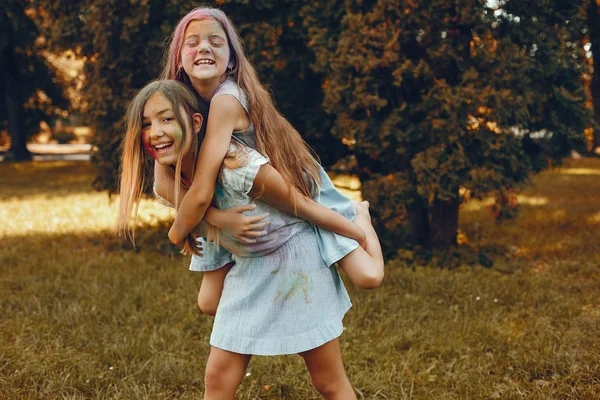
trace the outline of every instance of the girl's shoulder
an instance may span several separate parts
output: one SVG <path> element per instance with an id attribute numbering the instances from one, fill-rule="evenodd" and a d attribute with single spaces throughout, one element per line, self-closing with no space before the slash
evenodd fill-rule
<path id="1" fill-rule="evenodd" d="M 235 81 L 233 77 L 228 77 L 217 89 L 214 94 L 212 98 L 213 99 L 219 96 L 226 95 L 230 95 L 236 98 L 243 108 L 248 112 L 248 102 L 246 93 L 239 86 Z"/>

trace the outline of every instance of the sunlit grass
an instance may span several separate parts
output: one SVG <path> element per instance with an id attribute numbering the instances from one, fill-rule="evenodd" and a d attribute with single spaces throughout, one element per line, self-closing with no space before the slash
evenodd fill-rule
<path id="1" fill-rule="evenodd" d="M 482 202 L 466 203 L 461 210 L 461 229 L 471 243 L 492 245 L 504 250 L 493 268 L 467 267 L 447 271 L 424 266 L 403 267 L 399 261 L 389 261 L 383 287 L 371 292 L 361 292 L 348 285 L 354 306 L 346 317 L 342 345 L 346 370 L 361 399 L 596 399 L 600 385 L 600 245 L 598 237 L 600 182 L 596 173 L 574 174 L 570 170 L 600 171 L 600 160 L 582 159 L 534 178 L 532 187 L 520 194 L 520 217 L 497 225 Z M 143 201 L 136 250 L 114 236 L 117 199 L 89 190 L 94 171 L 88 163 L 50 163 L 0 164 L 0 313 L 0 399 L 136 399 L 200 399 L 212 320 L 200 314 L 194 304 L 201 275 L 187 271 L 187 258 L 178 254 L 165 237 L 171 212 L 152 200 Z M 275 358 L 257 357 L 252 360 L 237 396 L 241 399 L 318 399 L 300 358 L 295 355 Z"/>
<path id="2" fill-rule="evenodd" d="M 558 170 L 560 174 L 571 175 L 600 175 L 600 170 L 596 169 L 588 168 L 561 168 Z"/>
<path id="3" fill-rule="evenodd" d="M 29 196 L 26 202 L 17 198 L 0 200 L 0 219 L 6 221 L 4 234 L 11 236 L 49 232 L 59 234 L 74 233 L 96 233 L 116 229 L 116 220 L 118 208 L 118 199 L 109 200 L 106 194 L 94 193 L 82 193 L 69 197 L 67 202 L 64 197 L 52 197 L 42 194 Z M 150 223 L 166 220 L 171 216 L 170 210 L 153 201 L 145 200 L 140 205 L 140 220 Z"/>
<path id="4" fill-rule="evenodd" d="M 472 200 L 462 205 L 462 211 L 476 211 L 494 204 L 494 199 L 490 197 L 480 200 Z M 517 195 L 518 202 L 522 205 L 530 205 L 534 206 L 543 205 L 547 204 L 549 200 L 547 197 Z"/>
<path id="5" fill-rule="evenodd" d="M 600 252 L 600 242 L 595 221 L 597 217 L 600 194 L 600 181 L 596 175 L 600 173 L 600 159 L 567 160 L 565 166 L 550 170 L 536 177 L 530 187 L 518 196 L 520 211 L 519 217 L 513 220 L 507 221 L 498 226 L 491 217 L 488 207 L 494 200 L 471 201 L 461 206 L 461 228 L 470 239 L 497 244 L 511 252 L 514 262 L 537 260 L 538 264 L 551 260 L 580 260 L 585 263 L 595 259 Z M 578 171 L 585 170 L 586 174 L 572 174 L 573 170 Z"/>

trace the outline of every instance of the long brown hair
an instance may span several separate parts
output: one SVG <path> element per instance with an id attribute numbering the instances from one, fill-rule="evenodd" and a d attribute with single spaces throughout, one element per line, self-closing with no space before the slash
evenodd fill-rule
<path id="1" fill-rule="evenodd" d="M 118 232 L 120 236 L 127 237 L 134 242 L 137 217 L 140 200 L 146 187 L 146 175 L 143 170 L 149 156 L 142 143 L 142 129 L 143 111 L 146 103 L 155 93 L 160 93 L 171 102 L 175 115 L 183 130 L 183 139 L 173 174 L 175 181 L 175 207 L 179 202 L 182 163 L 184 155 L 188 155 L 196 160 L 202 138 L 202 129 L 199 134 L 193 132 L 192 114 L 202 111 L 202 107 L 192 92 L 183 84 L 174 80 L 159 80 L 150 83 L 138 92 L 130 103 L 126 115 L 126 132 L 121 145 L 120 200 L 118 218 Z"/>
<path id="2" fill-rule="evenodd" d="M 272 166 L 283 176 L 286 181 L 295 187 L 306 196 L 312 197 L 321 181 L 317 157 L 298 132 L 277 110 L 270 94 L 261 83 L 254 68 L 245 56 L 240 38 L 231 21 L 221 10 L 206 7 L 194 9 L 180 20 L 170 39 L 170 44 L 165 54 L 165 65 L 162 75 L 163 79 L 176 79 L 191 87 L 190 79 L 182 67 L 181 54 L 185 31 L 191 21 L 212 19 L 220 23 L 227 36 L 231 55 L 230 62 L 233 66 L 229 73 L 235 80 L 238 85 L 247 95 L 249 106 L 249 116 L 255 128 L 256 134 L 256 150 L 269 158 Z"/>

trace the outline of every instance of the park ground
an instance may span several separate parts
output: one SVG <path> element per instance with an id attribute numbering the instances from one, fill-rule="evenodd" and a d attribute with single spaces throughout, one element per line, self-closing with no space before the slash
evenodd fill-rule
<path id="1" fill-rule="evenodd" d="M 496 225 L 488 209 L 489 199 L 462 204 L 460 228 L 465 242 L 461 248 L 497 248 L 493 268 L 471 265 L 448 269 L 406 263 L 409 252 L 387 262 L 385 281 L 377 291 L 359 291 L 346 282 L 354 305 L 346 317 L 341 343 L 347 372 L 360 399 L 598 399 L 600 387 L 600 160 L 583 158 L 542 173 L 519 195 L 520 215 Z M 89 189 L 95 171 L 87 162 L 0 163 L 0 315 L 0 399 L 200 399 L 212 319 L 200 314 L 195 303 L 201 275 L 187 271 L 188 258 L 178 254 L 165 237 L 171 212 L 152 200 L 142 202 L 135 249 L 114 237 L 114 229 L 118 199 Z M 318 399 L 299 356 L 254 357 L 238 392 L 238 399 Z"/>

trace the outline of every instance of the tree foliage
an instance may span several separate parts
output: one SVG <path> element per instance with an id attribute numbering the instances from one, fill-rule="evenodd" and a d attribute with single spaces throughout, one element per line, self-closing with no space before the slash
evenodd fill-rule
<path id="1" fill-rule="evenodd" d="M 25 146 L 26 140 L 39 131 L 40 121 L 52 121 L 55 117 L 54 111 L 59 107 L 67 107 L 67 102 L 63 92 L 63 83 L 55 68 L 47 61 L 43 54 L 47 50 L 46 43 L 40 37 L 40 31 L 32 18 L 35 10 L 25 8 L 30 4 L 17 1 L 9 0 L 0 4 L 0 125 L 8 128 L 11 137 L 13 158 L 17 161 L 29 159 L 29 154 Z"/>
<path id="2" fill-rule="evenodd" d="M 580 78 L 586 67 L 581 46 L 583 3 L 564 0 L 504 0 L 493 2 L 485 0 L 433 1 L 397 0 L 266 1 L 221 0 L 211 3 L 223 9 L 238 26 L 248 54 L 262 78 L 272 88 L 277 105 L 329 164 L 345 154 L 352 154 L 354 167 L 363 182 L 363 194 L 371 201 L 377 227 L 388 249 L 409 241 L 421 245 L 440 247 L 454 244 L 458 225 L 459 187 L 466 187 L 476 196 L 520 186 L 528 177 L 582 142 L 584 128 L 591 123 Z M 98 177 L 94 185 L 99 189 L 115 190 L 118 167 L 118 147 L 124 129 L 123 116 L 132 93 L 159 75 L 164 44 L 178 20 L 198 3 L 185 0 L 83 0 L 75 3 L 63 0 L 35 0 L 47 22 L 45 34 L 54 48 L 73 49 L 86 58 L 84 101 L 88 104 L 87 121 L 96 131 Z"/>
<path id="3" fill-rule="evenodd" d="M 594 117 L 596 124 L 593 137 L 592 146 L 593 150 L 600 148 L 600 1 L 596 0 L 587 0 L 586 19 L 586 26 L 590 41 L 593 63 L 593 71 L 590 84 L 591 99 L 593 105 Z"/>
<path id="4" fill-rule="evenodd" d="M 531 173 L 547 165 L 545 158 L 557 158 L 582 141 L 584 128 L 589 125 L 589 116 L 584 107 L 585 97 L 580 79 L 585 67 L 577 38 L 581 35 L 580 6 L 575 2 L 556 0 L 533 2 L 515 0 L 502 2 L 494 11 L 485 0 L 442 1 L 349 0 L 329 3 L 328 8 L 345 10 L 339 21 L 325 24 L 315 29 L 311 19 L 312 46 L 317 56 L 317 68 L 326 74 L 324 108 L 337 118 L 332 132 L 346 143 L 356 157 L 364 193 L 373 204 L 372 208 L 387 248 L 398 248 L 399 243 L 408 240 L 418 244 L 443 247 L 455 243 L 458 224 L 459 189 L 462 185 L 479 196 L 523 183 Z M 317 21 L 321 8 L 315 0 L 302 11 Z M 533 132 L 545 132 L 541 140 L 532 138 Z"/>
<path id="5" fill-rule="evenodd" d="M 90 105 L 86 113 L 87 122 L 95 131 L 95 143 L 99 150 L 93 160 L 98 168 L 98 175 L 94 185 L 99 190 L 115 191 L 118 168 L 118 148 L 124 129 L 124 114 L 132 94 L 160 74 L 166 40 L 181 17 L 198 5 L 196 1 L 164 0 L 141 1 L 133 0 L 86 0 L 74 3 L 69 1 L 39 0 L 39 5 L 45 12 L 45 19 L 53 21 L 46 33 L 55 48 L 76 49 L 79 54 L 87 59 L 85 70 L 86 84 L 83 90 L 84 101 Z M 218 6 L 226 12 L 238 27 L 250 59 L 256 67 L 262 80 L 272 88 L 277 106 L 317 150 L 329 150 L 323 158 L 325 163 L 332 163 L 345 149 L 329 132 L 333 119 L 322 110 L 321 76 L 310 68 L 312 53 L 308 46 L 308 37 L 302 26 L 302 21 L 297 12 L 301 2 L 297 0 L 287 0 L 282 2 L 233 0 L 213 2 L 209 5 Z"/>

